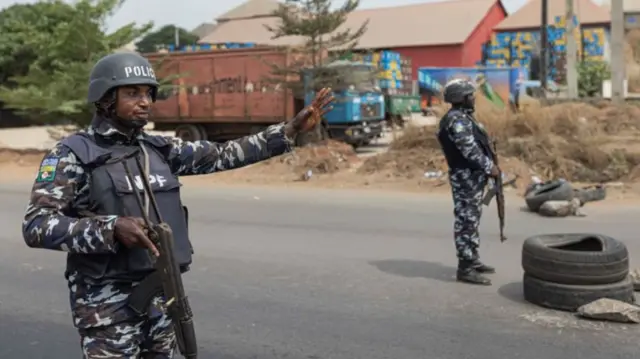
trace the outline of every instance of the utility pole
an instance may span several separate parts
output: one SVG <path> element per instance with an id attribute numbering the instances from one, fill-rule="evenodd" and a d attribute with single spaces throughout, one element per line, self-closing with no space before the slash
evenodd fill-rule
<path id="1" fill-rule="evenodd" d="M 566 0 L 566 13 L 565 18 L 566 40 L 566 73 L 568 97 L 572 99 L 578 99 L 578 85 L 577 62 L 577 40 L 575 37 L 575 26 L 574 19 L 575 15 L 574 10 L 574 0 Z"/>
<path id="2" fill-rule="evenodd" d="M 548 0 L 541 0 L 541 14 L 540 37 L 540 76 L 541 86 L 546 97 L 547 82 L 548 72 L 548 39 L 547 34 L 548 22 L 547 24 Z"/>
<path id="3" fill-rule="evenodd" d="M 625 100 L 625 85 L 624 87 L 625 77 L 624 48 L 624 35 L 625 31 L 624 26 L 624 19 L 623 0 L 612 0 L 611 5 L 611 81 L 612 99 L 615 104 L 622 104 Z"/>

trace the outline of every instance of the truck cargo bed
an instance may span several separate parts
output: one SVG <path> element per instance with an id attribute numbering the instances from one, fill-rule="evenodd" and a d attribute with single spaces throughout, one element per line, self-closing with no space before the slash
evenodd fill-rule
<path id="1" fill-rule="evenodd" d="M 293 115 L 293 99 L 289 90 L 277 82 L 269 81 L 271 70 L 269 64 L 286 65 L 290 59 L 287 52 L 271 48 L 245 49 L 203 51 L 187 53 L 153 54 L 146 56 L 157 67 L 156 72 L 160 79 L 173 75 L 180 75 L 179 79 L 174 80 L 174 89 L 161 93 L 154 107 L 151 121 L 155 123 L 186 123 L 199 124 L 224 123 L 247 124 L 268 124 L 281 122 Z"/>

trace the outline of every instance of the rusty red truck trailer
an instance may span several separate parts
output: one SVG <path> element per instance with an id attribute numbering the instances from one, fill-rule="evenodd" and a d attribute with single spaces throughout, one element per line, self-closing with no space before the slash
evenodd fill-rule
<path id="1" fill-rule="evenodd" d="M 294 101 L 290 90 L 280 83 L 268 81 L 271 71 L 270 64 L 287 65 L 292 58 L 289 52 L 273 48 L 252 48 L 246 49 L 221 50 L 145 55 L 157 68 L 156 72 L 160 80 L 172 76 L 181 76 L 173 82 L 173 88 L 160 93 L 153 110 L 152 121 L 157 131 L 175 131 L 177 137 L 190 140 L 206 139 L 216 141 L 228 140 L 260 131 L 269 125 L 286 120 L 294 115 Z"/>

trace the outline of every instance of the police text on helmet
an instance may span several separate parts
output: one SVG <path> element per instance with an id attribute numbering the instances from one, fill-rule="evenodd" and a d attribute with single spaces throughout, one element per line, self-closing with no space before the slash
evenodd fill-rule
<path id="1" fill-rule="evenodd" d="M 132 76 L 139 77 L 146 77 L 155 79 L 156 77 L 154 72 L 152 68 L 147 66 L 128 66 L 124 68 L 125 72 L 125 75 L 128 79 Z"/>

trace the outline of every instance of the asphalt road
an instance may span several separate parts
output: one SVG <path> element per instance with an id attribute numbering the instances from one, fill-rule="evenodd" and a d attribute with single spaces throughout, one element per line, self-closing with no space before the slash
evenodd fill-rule
<path id="1" fill-rule="evenodd" d="M 195 310 L 201 358 L 268 359 L 488 359 L 495 358 L 554 359 L 577 358 L 592 359 L 637 358 L 639 327 L 581 321 L 565 314 L 546 310 L 524 303 L 521 294 L 520 247 L 525 236 L 543 232 L 586 231 L 603 232 L 625 241 L 633 256 L 640 251 L 636 228 L 639 208 L 598 205 L 590 209 L 591 217 L 551 220 L 520 212 L 515 204 L 509 210 L 509 242 L 499 244 L 493 207 L 482 224 L 484 259 L 498 268 L 493 287 L 474 287 L 457 283 L 453 279 L 455 262 L 451 237 L 451 205 L 446 197 L 309 190 L 216 188 L 208 189 L 186 187 L 185 198 L 192 214 L 191 230 L 197 253 L 193 271 L 185 277 Z M 8 185 L 0 188 L 0 229 L 0 359 L 80 358 L 77 337 L 69 318 L 67 290 L 63 276 L 64 254 L 27 248 L 21 239 L 20 223 L 27 196 L 25 185 Z"/>

